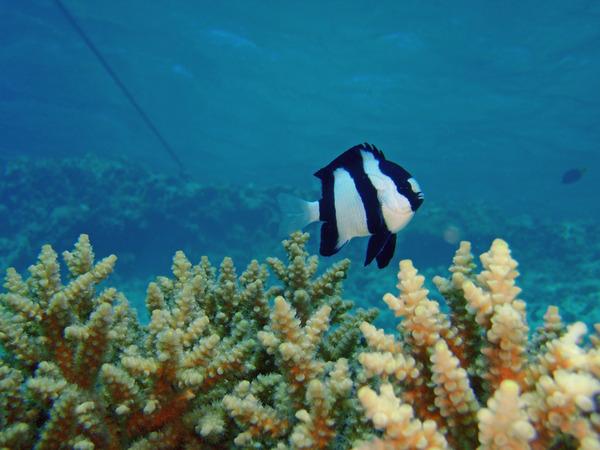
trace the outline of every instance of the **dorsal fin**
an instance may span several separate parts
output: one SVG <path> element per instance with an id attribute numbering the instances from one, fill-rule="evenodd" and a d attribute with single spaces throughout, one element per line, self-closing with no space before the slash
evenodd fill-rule
<path id="1" fill-rule="evenodd" d="M 368 151 L 374 155 L 375 159 L 382 160 L 386 160 L 386 159 L 382 151 L 377 148 L 376 146 L 369 144 L 365 142 L 365 143 L 355 147 L 362 147 L 362 150 Z"/>
<path id="2" fill-rule="evenodd" d="M 385 157 L 383 153 L 373 145 L 366 143 L 355 146 L 344 152 L 325 167 L 317 171 L 314 175 L 320 179 L 323 179 L 338 168 L 349 168 L 358 165 L 362 167 L 363 161 L 360 151 L 365 151 L 371 153 L 377 159 L 381 161 L 385 161 Z"/>

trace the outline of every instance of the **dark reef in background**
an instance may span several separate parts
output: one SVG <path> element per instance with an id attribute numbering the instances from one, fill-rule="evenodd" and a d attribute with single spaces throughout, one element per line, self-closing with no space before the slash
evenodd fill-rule
<path id="1" fill-rule="evenodd" d="M 0 243 L 1 265 L 3 269 L 10 265 L 23 266 L 44 242 L 63 248 L 83 231 L 92 236 L 98 253 L 113 251 L 121 255 L 128 255 L 136 273 L 153 259 L 169 260 L 177 248 L 192 253 L 239 256 L 251 253 L 247 246 L 252 242 L 252 250 L 263 256 L 278 247 L 279 237 L 271 242 L 266 238 L 276 233 L 277 210 L 275 200 L 276 190 L 238 189 L 227 186 L 204 186 L 175 177 L 152 173 L 126 159 L 106 160 L 90 155 L 80 159 L 46 160 L 21 158 L 5 163 L 0 188 L 0 210 L 7 217 L 0 225 L 2 236 Z"/>
<path id="2" fill-rule="evenodd" d="M 119 255 L 118 272 L 124 279 L 136 278 L 143 279 L 169 271 L 168 263 L 176 250 L 184 250 L 194 261 L 205 255 L 218 262 L 226 255 L 245 265 L 252 258 L 262 258 L 278 253 L 281 236 L 276 236 L 279 217 L 276 196 L 282 190 L 307 199 L 319 197 L 317 191 L 302 191 L 288 187 L 262 188 L 258 186 L 210 185 L 155 173 L 126 158 L 106 160 L 87 154 L 83 158 L 55 159 L 16 158 L 0 162 L 0 259 L 0 271 L 14 265 L 21 272 L 43 244 L 49 243 L 58 248 L 68 248 L 81 233 L 90 234 L 98 255 L 114 252 Z M 489 247 L 493 237 L 503 237 L 520 257 L 521 283 L 535 323 L 549 304 L 558 304 L 566 321 L 584 320 L 591 324 L 600 314 L 596 305 L 600 304 L 600 229 L 593 221 L 565 221 L 557 223 L 529 216 L 513 217 L 493 205 L 475 204 L 460 198 L 451 200 L 428 198 L 426 207 L 421 208 L 411 224 L 398 235 L 398 251 L 390 270 L 382 273 L 362 267 L 366 239 L 354 239 L 338 256 L 362 263 L 353 265 L 345 295 L 366 306 L 381 306 L 382 286 L 389 286 L 389 280 L 396 271 L 398 259 L 410 258 L 426 272 L 441 273 L 462 238 L 472 242 L 476 254 Z M 318 226 L 307 228 L 313 234 L 308 246 L 314 254 L 318 241 Z M 202 174 L 194 174 L 200 181 Z"/>

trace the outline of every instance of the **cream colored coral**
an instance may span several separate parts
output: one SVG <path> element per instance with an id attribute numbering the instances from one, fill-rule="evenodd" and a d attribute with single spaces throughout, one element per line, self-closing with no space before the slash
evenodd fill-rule
<path id="1" fill-rule="evenodd" d="M 219 409 L 211 408 L 205 411 L 204 411 L 195 428 L 196 433 L 204 437 L 213 437 L 216 441 L 225 431 L 226 422 L 223 411 Z"/>
<path id="2" fill-rule="evenodd" d="M 540 356 L 540 362 L 547 373 L 552 373 L 558 369 L 565 369 L 577 371 L 589 369 L 589 357 L 586 351 L 579 345 L 587 331 L 587 326 L 582 322 L 577 322 L 567 327 L 567 331 L 563 336 L 551 340 L 547 343 Z"/>
<path id="3" fill-rule="evenodd" d="M 353 381 L 352 381 L 348 363 L 348 360 L 344 358 L 339 358 L 334 364 L 334 369 L 329 374 L 329 387 L 334 395 L 339 398 L 345 397 L 351 390 L 353 386 Z"/>
<path id="4" fill-rule="evenodd" d="M 192 265 L 186 256 L 183 251 L 177 251 L 174 257 L 173 256 L 172 272 L 174 276 L 174 290 L 181 290 L 186 284 L 188 280 L 192 275 L 191 269 Z"/>
<path id="5" fill-rule="evenodd" d="M 101 367 L 100 376 L 107 388 L 107 390 L 117 403 L 117 405 L 114 412 L 118 415 L 123 415 L 131 413 L 131 408 L 136 402 L 139 391 L 134 379 L 129 376 L 125 371 L 111 364 L 106 363 Z"/>
<path id="6" fill-rule="evenodd" d="M 453 265 L 448 269 L 452 274 L 451 278 L 447 279 L 440 276 L 436 276 L 433 278 L 433 282 L 441 293 L 448 292 L 453 289 L 460 288 L 467 279 L 472 277 L 473 272 L 476 266 L 473 262 L 474 258 L 471 252 L 471 244 L 467 241 L 461 241 L 453 259 Z"/>
<path id="7" fill-rule="evenodd" d="M 112 271 L 116 258 L 112 255 L 96 263 L 87 236 L 81 236 L 74 251 L 64 253 L 69 269 L 69 284 L 62 285 L 56 252 L 46 245 L 26 282 L 13 270 L 8 273 L 5 285 L 9 292 L 0 296 L 0 345 L 3 358 L 0 367 L 0 417 L 10 422 L 0 432 L 0 448 L 130 448 L 231 447 L 236 430 L 233 420 L 243 429 L 235 442 L 242 445 L 282 447 L 280 440 L 291 445 L 292 428 L 304 426 L 304 436 L 321 447 L 334 444 L 336 431 L 344 428 L 335 422 L 339 416 L 345 421 L 352 407 L 353 368 L 343 357 L 358 346 L 357 320 L 347 312 L 350 304 L 336 297 L 341 291 L 340 279 L 346 276 L 348 262 L 336 264 L 317 280 L 311 280 L 316 270 L 318 257 L 308 258 L 304 246 L 308 235 L 297 235 L 288 242 L 290 265 L 281 269 L 285 287 L 266 288 L 267 268 L 253 261 L 238 279 L 231 258 L 225 258 L 218 274 L 205 257 L 194 267 L 182 251 L 173 257 L 172 278 L 160 277 L 148 286 L 146 304 L 152 316 L 148 326 L 140 326 L 123 295 L 108 287 L 98 296 L 95 288 Z M 332 314 L 338 331 L 354 328 L 354 337 L 341 341 L 328 333 Z M 222 403 L 223 396 L 251 370 L 253 383 L 239 389 Z M 266 354 L 254 338 L 261 329 L 262 342 L 271 355 Z M 277 292 L 285 293 L 269 307 Z M 359 414 L 356 410 L 350 412 L 354 421 Z M 363 313 L 360 320 L 374 316 Z M 348 437 L 356 432 L 348 427 Z M 230 405 L 230 415 L 223 403 Z"/>
<path id="8" fill-rule="evenodd" d="M 107 279 L 108 275 L 113 272 L 117 257 L 114 255 L 110 255 L 104 258 L 93 266 L 90 272 L 94 278 L 94 282 L 97 283 L 103 280 Z"/>
<path id="9" fill-rule="evenodd" d="M 327 305 L 324 305 L 314 313 L 307 322 L 304 328 L 305 337 L 312 347 L 317 344 L 321 335 L 329 329 L 329 316 L 331 312 L 331 307 Z"/>
<path id="10" fill-rule="evenodd" d="M 275 298 L 274 302 L 273 311 L 271 314 L 271 328 L 282 335 L 287 339 L 295 343 L 300 337 L 301 332 L 299 328 L 300 324 L 300 320 L 296 318 L 295 313 L 292 308 L 290 303 L 287 302 L 282 296 Z"/>
<path id="11" fill-rule="evenodd" d="M 503 298 L 494 298 L 494 304 L 511 303 L 522 290 L 515 285 L 515 278 L 520 274 L 515 268 L 519 265 L 511 256 L 511 252 L 506 242 L 501 239 L 495 239 L 492 244 L 490 250 L 479 257 L 485 270 L 481 271 L 477 278 L 480 283 L 488 287 L 493 296 L 498 295 Z"/>
<path id="12" fill-rule="evenodd" d="M 328 298 L 330 300 L 342 292 L 341 280 L 346 277 L 349 269 L 350 261 L 346 259 L 337 263 L 315 280 L 311 280 L 318 267 L 318 256 L 308 257 L 305 246 L 309 236 L 307 233 L 297 232 L 292 234 L 288 240 L 283 241 L 289 262 L 287 266 L 277 258 L 268 258 L 267 261 L 277 276 L 283 283 L 284 287 L 273 287 L 268 291 L 274 296 L 281 296 L 291 303 L 296 312 L 296 316 L 304 323 L 308 320 L 315 307 L 320 306 L 323 301 Z"/>
<path id="13" fill-rule="evenodd" d="M 449 269 L 453 274 L 457 273 L 461 273 L 467 277 L 471 275 L 476 266 L 473 262 L 474 258 L 471 252 L 471 243 L 467 241 L 461 241 L 453 259 L 453 265 Z"/>
<path id="14" fill-rule="evenodd" d="M 68 266 L 71 277 L 76 277 L 90 271 L 92 269 L 94 262 L 94 254 L 87 234 L 81 234 L 78 239 L 77 243 L 75 245 L 75 251 L 71 252 L 67 251 L 63 252 L 63 258 Z"/>
<path id="15" fill-rule="evenodd" d="M 549 305 L 546 312 L 543 317 L 544 319 L 544 323 L 543 327 L 545 332 L 551 333 L 556 337 L 558 332 L 564 328 L 560 314 L 557 306 Z"/>
<path id="16" fill-rule="evenodd" d="M 428 290 L 423 288 L 424 277 L 418 273 L 410 260 L 401 260 L 398 276 L 399 282 L 397 286 L 401 291 L 398 297 L 388 293 L 384 296 L 383 300 L 394 313 L 396 317 L 404 316 L 401 324 L 408 334 L 407 340 L 417 347 L 424 349 L 428 346 L 433 346 L 440 337 L 440 332 L 443 327 L 440 317 L 439 304 L 427 298 Z"/>
<path id="17" fill-rule="evenodd" d="M 546 439 L 552 434 L 558 432 L 570 435 L 576 438 L 582 447 L 593 442 L 600 443 L 600 437 L 592 425 L 589 418 L 581 413 L 588 414 L 594 412 L 596 407 L 595 397 L 600 391 L 600 381 L 589 374 L 584 372 L 573 372 L 562 369 L 554 371 L 553 376 L 545 375 L 540 378 L 536 386 L 536 391 L 526 395 L 529 406 L 529 415 L 541 438 Z"/>
<path id="18" fill-rule="evenodd" d="M 528 418 L 525 401 L 520 397 L 518 384 L 511 380 L 505 380 L 495 392 L 493 397 L 488 400 L 487 407 L 482 409 L 478 412 L 480 449 L 526 449 L 530 448 L 530 443 L 536 434 L 535 430 Z"/>
<path id="19" fill-rule="evenodd" d="M 450 351 L 445 341 L 441 339 L 435 346 L 431 359 L 432 364 L 431 369 L 433 374 L 432 380 L 435 384 L 434 392 L 436 397 L 435 404 L 443 417 L 447 418 L 450 426 L 464 426 L 469 428 L 468 424 L 474 421 L 474 413 L 480 408 L 471 387 L 467 373 L 464 368 L 459 367 L 459 361 Z"/>
<path id="20" fill-rule="evenodd" d="M 380 376 L 384 380 L 388 380 L 389 377 L 393 377 L 397 381 L 403 381 L 407 378 L 415 380 L 419 377 L 420 373 L 415 360 L 412 356 L 401 353 L 383 352 L 364 352 L 358 355 L 358 360 L 364 368 L 364 372 L 366 377 Z"/>
<path id="21" fill-rule="evenodd" d="M 582 322 L 571 325 L 564 334 L 557 308 L 548 308 L 544 335 L 532 343 L 528 339 L 525 303 L 517 298 L 520 290 L 515 284 L 517 264 L 504 241 L 496 240 L 481 258 L 484 269 L 475 277 L 468 245 L 463 244 L 457 253 L 452 281 L 438 277 L 435 282 L 451 308 L 449 318 L 430 305 L 422 280 L 410 262 L 402 262 L 399 276 L 401 293 L 396 297 L 388 294 L 384 300 L 397 316 L 404 316 L 398 329 L 403 342 L 396 343 L 393 336 L 388 336 L 365 323 L 360 327 L 372 351 L 360 353 L 358 360 L 363 365 L 365 378 L 378 377 L 382 384 L 380 396 L 367 387 L 360 388 L 359 397 L 376 427 L 386 430 L 391 422 L 390 415 L 397 406 L 391 383 L 401 399 L 412 406 L 412 411 L 420 420 L 433 419 L 453 448 L 529 448 L 548 448 L 568 442 L 583 448 L 600 448 L 600 414 L 597 410 L 597 399 L 600 392 L 600 338 L 591 336 L 594 347 L 582 344 L 587 328 Z M 410 445 L 406 440 L 394 441 L 386 431 L 382 439 L 367 443 L 364 448 L 399 448 Z M 421 373 L 418 379 L 407 378 L 403 364 L 411 355 L 416 359 Z M 491 395 L 486 408 L 480 409 L 482 400 Z M 479 421 L 479 437 L 472 432 Z M 426 383 L 416 384 L 425 377 Z"/>
<path id="22" fill-rule="evenodd" d="M 315 346 L 324 332 L 329 328 L 329 315 L 331 308 L 325 304 L 311 315 L 303 328 L 296 315 L 295 311 L 283 297 L 279 296 L 274 301 L 273 311 L 270 316 L 271 320 L 270 327 L 272 331 L 262 331 L 257 334 L 258 339 L 270 354 L 279 354 L 282 363 L 287 369 L 291 384 L 291 392 L 295 391 L 307 383 L 323 370 L 324 363 L 315 360 L 314 355 Z"/>
<path id="23" fill-rule="evenodd" d="M 153 358 L 145 358 L 134 355 L 125 356 L 125 355 L 121 357 L 121 363 L 126 370 L 134 376 L 148 377 L 156 373 L 158 369 L 158 365 L 157 361 Z"/>
<path id="24" fill-rule="evenodd" d="M 510 250 L 506 242 L 500 239 L 495 239 L 489 251 L 480 256 L 484 270 L 477 276 L 477 280 L 481 287 L 475 285 L 469 278 L 463 283 L 462 288 L 471 308 L 475 311 L 478 323 L 484 326 L 485 329 L 489 328 L 489 321 L 496 305 L 509 304 L 520 302 L 520 306 L 514 305 L 518 310 L 525 309 L 521 301 L 515 299 L 522 290 L 515 285 L 515 279 L 519 274 L 516 268 L 518 264 L 511 256 Z"/>
<path id="25" fill-rule="evenodd" d="M 37 322 L 42 321 L 41 309 L 39 303 L 36 303 L 27 297 L 10 293 L 3 296 L 3 302 L 14 311 L 19 316 L 22 321 L 33 320 Z"/>
<path id="26" fill-rule="evenodd" d="M 5 282 L 3 286 L 11 293 L 16 294 L 20 296 L 25 296 L 29 294 L 29 288 L 23 280 L 21 276 L 14 268 L 11 267 L 6 270 Z"/>
<path id="27" fill-rule="evenodd" d="M 60 267 L 57 261 L 57 255 L 50 245 L 44 245 L 38 257 L 38 263 L 27 268 L 31 274 L 31 278 L 28 281 L 29 292 L 35 292 L 39 297 L 41 305 L 45 306 L 51 297 L 60 290 L 61 286 L 60 271 Z"/>
<path id="28" fill-rule="evenodd" d="M 335 437 L 336 415 L 337 411 L 333 410 L 337 401 L 346 398 L 353 386 L 349 371 L 347 359 L 339 359 L 325 380 L 313 379 L 308 383 L 305 399 L 309 409 L 299 409 L 295 415 L 299 422 L 294 427 L 289 440 L 295 448 L 327 448 Z"/>
<path id="29" fill-rule="evenodd" d="M 247 394 L 243 398 L 235 395 L 226 395 L 223 399 L 223 403 L 233 418 L 245 418 L 245 422 L 250 424 L 249 428 L 239 434 L 234 441 L 236 445 L 243 446 L 249 443 L 254 436 L 265 433 L 276 437 L 286 432 L 289 426 L 288 421 L 283 418 L 279 417 L 274 409 L 270 407 L 262 405 L 256 397 L 252 394 Z M 242 393 L 249 383 L 247 383 L 237 392 Z"/>
<path id="30" fill-rule="evenodd" d="M 172 311 L 174 321 L 173 325 L 179 328 L 186 328 L 191 321 L 197 318 L 198 315 L 196 311 L 197 305 L 197 300 L 194 296 L 194 291 L 191 282 L 185 284 L 178 292 L 175 298 L 175 305 L 178 305 Z"/>
<path id="31" fill-rule="evenodd" d="M 403 349 L 403 345 L 402 342 L 398 341 L 394 335 L 386 334 L 383 329 L 379 329 L 367 322 L 362 322 L 359 327 L 369 347 L 375 351 L 386 351 L 394 353 L 401 353 Z"/>
<path id="32" fill-rule="evenodd" d="M 156 282 L 150 282 L 147 289 L 146 302 L 146 306 L 149 313 L 152 314 L 154 310 L 166 309 L 166 304 L 163 293 Z"/>
<path id="33" fill-rule="evenodd" d="M 486 345 L 481 352 L 486 356 L 490 366 L 484 377 L 495 385 L 499 385 L 504 379 L 522 379 L 525 375 L 523 368 L 527 361 L 527 348 L 528 328 L 524 319 L 524 313 L 516 309 L 512 304 L 507 303 L 495 306 L 490 328 L 487 332 L 487 340 L 492 345 Z"/>
<path id="34" fill-rule="evenodd" d="M 321 380 L 313 379 L 308 385 L 306 396 L 307 402 L 311 405 L 310 412 L 304 409 L 299 410 L 295 415 L 300 422 L 294 428 L 289 441 L 297 448 L 325 448 L 320 443 L 322 439 L 325 444 L 329 442 L 335 434 L 333 430 L 335 422 L 331 417 L 332 415 L 330 410 L 332 398 L 328 388 Z"/>
<path id="35" fill-rule="evenodd" d="M 389 448 L 408 449 L 412 448 L 425 449 L 440 449 L 447 448 L 447 443 L 444 437 L 437 429 L 435 422 L 430 420 L 423 422 L 414 417 L 413 408 L 395 396 L 393 386 L 388 383 L 381 384 L 379 396 L 374 390 L 364 385 L 358 392 L 358 397 L 364 407 L 367 418 L 371 419 L 376 429 L 383 430 L 385 443 L 376 440 L 362 444 L 358 449 Z"/>

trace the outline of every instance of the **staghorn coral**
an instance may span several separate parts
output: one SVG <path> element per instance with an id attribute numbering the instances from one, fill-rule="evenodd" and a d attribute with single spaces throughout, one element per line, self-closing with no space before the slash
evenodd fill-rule
<path id="1" fill-rule="evenodd" d="M 5 286 L 8 292 L 0 296 L 0 341 L 2 352 L 1 380 L 2 408 L 0 442 L 3 447 L 22 448 L 35 444 L 37 448 L 57 448 L 61 445 L 88 449 L 93 442 L 103 445 L 111 441 L 111 431 L 103 421 L 108 417 L 102 407 L 103 399 L 95 387 L 103 365 L 131 342 L 137 321 L 125 298 L 112 288 L 106 288 L 98 295 L 95 287 L 112 272 L 116 257 L 112 255 L 95 263 L 87 236 L 82 234 L 73 253 L 64 252 L 69 269 L 67 285 L 62 284 L 57 255 L 49 245 L 44 246 L 36 264 L 29 267 L 30 277 L 25 281 L 12 269 L 8 269 Z"/>
<path id="2" fill-rule="evenodd" d="M 253 260 L 239 277 L 229 257 L 215 269 L 205 257 L 194 266 L 181 251 L 174 254 L 171 277 L 159 277 L 147 288 L 146 303 L 151 319 L 147 326 L 139 326 L 135 311 L 116 289 L 104 286 L 117 258 L 112 255 L 97 262 L 87 236 L 82 234 L 73 251 L 62 253 L 66 266 L 62 274 L 57 255 L 49 245 L 44 247 L 26 280 L 9 268 L 0 301 L 0 448 L 146 449 L 153 448 L 526 448 L 599 448 L 600 336 L 593 333 L 584 347 L 587 328 L 582 322 L 564 327 L 557 308 L 549 306 L 544 325 L 529 337 L 524 302 L 518 299 L 516 264 L 505 241 L 497 240 L 481 258 L 483 269 L 477 273 L 468 243 L 460 243 L 449 280 L 436 276 L 435 283 L 450 307 L 447 315 L 423 287 L 424 279 L 408 260 L 400 262 L 399 295 L 386 294 L 384 301 L 400 320 L 398 336 L 372 326 L 376 310 L 350 312 L 352 304 L 340 296 L 349 261 L 338 262 L 317 278 L 317 259 L 304 251 L 308 235 L 297 232 L 284 242 L 288 262 L 270 257 L 267 262 L 280 282 L 267 287 L 268 267 Z"/>
<path id="3" fill-rule="evenodd" d="M 283 243 L 287 253 L 288 265 L 273 257 L 267 260 L 284 285 L 271 288 L 270 293 L 276 296 L 269 324 L 256 336 L 270 358 L 270 363 L 278 367 L 278 373 L 259 377 L 251 382 L 242 381 L 232 394 L 223 398 L 226 408 L 244 430 L 234 439 L 237 445 L 265 448 L 288 446 L 292 448 L 328 448 L 342 445 L 346 446 L 360 435 L 360 420 L 355 399 L 351 397 L 357 365 L 347 357 L 354 356 L 359 348 L 360 335 L 356 332 L 358 323 L 372 321 L 377 314 L 376 310 L 358 310 L 355 316 L 348 313 L 353 303 L 340 299 L 341 280 L 345 278 L 349 265 L 348 259 L 336 264 L 317 279 L 312 280 L 317 268 L 317 257 L 309 257 L 304 248 L 309 234 L 296 233 Z"/>
<path id="4" fill-rule="evenodd" d="M 497 239 L 480 258 L 484 269 L 476 275 L 469 243 L 463 242 L 455 255 L 451 279 L 437 277 L 433 280 L 451 308 L 448 315 L 441 312 L 439 304 L 428 298 L 428 291 L 423 288 L 424 279 L 407 259 L 401 262 L 398 277 L 399 295 L 386 294 L 384 300 L 397 317 L 401 317 L 398 336 L 387 334 L 364 322 L 360 328 L 372 351 L 360 354 L 358 358 L 369 381 L 358 390 L 358 396 L 374 426 L 381 434 L 356 446 L 361 449 L 394 448 L 586 448 L 600 448 L 600 417 L 598 409 L 600 349 L 598 336 L 591 336 L 592 343 L 584 347 L 581 342 L 588 329 L 581 321 L 564 328 L 556 307 L 548 307 L 544 326 L 529 340 L 524 302 L 517 298 L 521 290 L 515 285 L 517 264 L 504 241 Z"/>
<path id="5" fill-rule="evenodd" d="M 43 248 L 37 263 L 29 268 L 30 275 L 26 280 L 9 268 L 0 303 L 0 448 L 148 449 L 161 448 L 228 448 L 237 445 L 261 446 L 285 440 L 294 447 L 324 447 L 339 439 L 353 440 L 361 430 L 349 428 L 341 418 L 361 418 L 352 395 L 357 366 L 353 354 L 361 349 L 359 333 L 346 332 L 375 317 L 376 311 L 349 313 L 352 303 L 340 299 L 341 283 L 350 263 L 343 261 L 314 280 L 317 258 L 309 258 L 304 249 L 308 235 L 297 233 L 284 243 L 288 253 L 288 265 L 274 258 L 268 261 L 284 284 L 267 288 L 268 267 L 253 260 L 239 277 L 230 258 L 225 258 L 217 271 L 205 257 L 195 266 L 179 251 L 173 258 L 172 277 L 159 277 L 147 287 L 146 305 L 151 317 L 147 326 L 139 326 L 135 311 L 116 289 L 108 287 L 98 293 L 97 286 L 106 280 L 116 261 L 114 254 L 96 263 L 87 235 L 81 235 L 73 251 L 63 253 L 69 281 L 63 285 L 58 256 L 49 245 Z"/>

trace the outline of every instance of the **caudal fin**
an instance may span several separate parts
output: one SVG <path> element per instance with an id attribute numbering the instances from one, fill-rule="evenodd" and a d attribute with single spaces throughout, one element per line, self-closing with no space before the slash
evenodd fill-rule
<path id="1" fill-rule="evenodd" d="M 288 194 L 280 193 L 277 198 L 282 214 L 282 220 L 279 227 L 279 234 L 282 236 L 288 236 L 304 227 L 310 223 L 319 219 L 318 202 L 309 202 Z"/>

